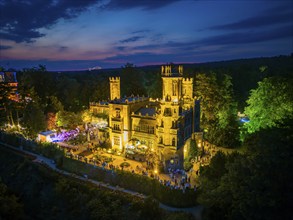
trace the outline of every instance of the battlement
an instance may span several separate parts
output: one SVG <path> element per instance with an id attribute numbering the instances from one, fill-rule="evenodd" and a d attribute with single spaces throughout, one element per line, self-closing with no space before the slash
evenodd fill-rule
<path id="1" fill-rule="evenodd" d="M 193 83 L 193 78 L 183 78 L 182 82 L 183 80 L 183 83 Z"/>
<path id="2" fill-rule="evenodd" d="M 109 77 L 109 81 L 112 82 L 120 82 L 120 77 Z"/>
<path id="3" fill-rule="evenodd" d="M 184 66 L 180 65 L 177 67 L 172 67 L 172 65 L 164 65 L 166 66 L 161 66 L 161 75 L 164 76 L 173 76 L 177 75 L 182 76 L 183 74 L 183 67 Z"/>

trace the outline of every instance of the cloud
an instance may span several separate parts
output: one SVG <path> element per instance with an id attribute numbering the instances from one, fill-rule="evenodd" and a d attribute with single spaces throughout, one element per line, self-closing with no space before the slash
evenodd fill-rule
<path id="1" fill-rule="evenodd" d="M 2 45 L 0 45 L 0 50 L 7 50 L 12 48 L 12 46 Z"/>
<path id="2" fill-rule="evenodd" d="M 136 34 L 147 33 L 151 31 L 147 29 L 146 29 L 144 30 L 140 30 L 134 31 L 130 34 Z"/>
<path id="3" fill-rule="evenodd" d="M 123 46 L 119 46 L 115 48 L 120 51 L 124 51 L 127 47 Z"/>
<path id="4" fill-rule="evenodd" d="M 116 9 L 114 10 L 121 9 L 138 8 L 142 8 L 146 10 L 151 10 L 163 7 L 178 1 L 182 1 L 180 0 L 112 0 L 104 7 L 107 9 Z"/>
<path id="5" fill-rule="evenodd" d="M 77 16 L 88 7 L 98 2 L 95 0 L 86 0 L 78 1 L 80 0 L 69 1 L 47 0 L 32 0 L 20 1 L 2 0 L 1 3 L 0 38 L 3 39 L 11 40 L 18 43 L 21 42 L 27 42 L 29 43 L 34 41 L 34 39 L 44 36 L 38 29 L 46 27 L 47 28 L 55 24 L 59 18 L 69 19 Z"/>
<path id="6" fill-rule="evenodd" d="M 220 45 L 239 44 L 243 44 L 261 42 L 280 39 L 285 38 L 289 38 L 293 36 L 292 27 L 291 25 L 288 25 L 268 30 L 264 31 L 263 30 L 255 31 L 247 31 L 230 33 L 219 35 L 217 35 L 205 38 L 204 39 L 193 42 L 193 44 L 206 45 Z"/>
<path id="7" fill-rule="evenodd" d="M 231 30 L 252 29 L 257 29 L 257 28 L 269 26 L 283 24 L 291 23 L 292 26 L 292 14 L 293 12 L 291 7 L 286 7 L 283 5 L 284 6 L 280 6 L 263 11 L 262 14 L 261 14 L 251 17 L 235 22 L 230 23 L 222 25 L 217 25 L 210 28 L 210 29 L 215 30 Z"/>
<path id="8" fill-rule="evenodd" d="M 122 40 L 120 40 L 120 43 L 124 43 L 135 42 L 145 37 L 143 36 L 135 36 Z"/>
<path id="9" fill-rule="evenodd" d="M 58 49 L 59 52 L 64 52 L 68 50 L 69 48 L 66 46 L 60 46 Z"/>
<path id="10" fill-rule="evenodd" d="M 262 44 L 263 42 L 274 41 L 282 39 L 291 39 L 293 35 L 293 31 L 290 25 L 286 25 L 276 28 L 271 28 L 268 30 L 261 30 L 253 31 L 247 30 L 237 31 L 212 35 L 208 37 L 204 37 L 200 39 L 187 41 L 186 42 L 170 41 L 163 43 L 158 43 L 154 42 L 150 44 L 140 45 L 131 47 L 128 47 L 127 51 L 132 51 L 134 55 L 143 51 L 156 54 L 175 54 L 179 55 L 179 53 L 193 55 L 200 51 L 201 53 L 205 52 L 212 53 L 221 53 L 221 51 L 225 51 L 229 48 L 231 48 L 234 46 L 247 48 L 248 45 L 255 44 Z M 147 56 L 146 59 L 152 59 L 152 56 Z M 126 54 L 119 54 L 119 59 L 123 55 L 128 55 Z M 272 47 L 276 47 L 276 45 L 271 45 Z"/>

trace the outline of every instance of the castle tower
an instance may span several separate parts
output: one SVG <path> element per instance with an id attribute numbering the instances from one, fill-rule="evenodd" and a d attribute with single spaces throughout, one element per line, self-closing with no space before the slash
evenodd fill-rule
<path id="1" fill-rule="evenodd" d="M 181 66 L 178 67 L 178 69 L 172 68 L 171 65 L 166 65 L 168 66 L 163 66 L 161 67 L 162 73 L 161 71 L 163 83 L 163 100 L 168 101 L 177 102 L 181 99 L 182 91 L 182 81 L 183 67 Z"/>
<path id="2" fill-rule="evenodd" d="M 182 82 L 182 94 L 184 98 L 188 98 L 192 99 L 193 97 L 193 78 L 184 78 Z"/>
<path id="3" fill-rule="evenodd" d="M 160 103 L 160 110 L 157 119 L 158 128 L 156 133 L 157 137 L 158 148 L 160 149 L 160 159 L 166 162 L 166 167 L 171 164 L 176 165 L 177 162 L 183 165 L 183 147 L 186 139 L 190 138 L 192 131 L 192 112 L 194 103 L 193 102 L 193 78 L 183 78 L 183 66 L 172 67 L 168 65 L 161 67 L 161 72 L 163 84 L 162 87 L 162 99 Z"/>
<path id="4" fill-rule="evenodd" d="M 109 78 L 110 86 L 110 100 L 119 99 L 120 99 L 120 77 L 111 77 Z"/>

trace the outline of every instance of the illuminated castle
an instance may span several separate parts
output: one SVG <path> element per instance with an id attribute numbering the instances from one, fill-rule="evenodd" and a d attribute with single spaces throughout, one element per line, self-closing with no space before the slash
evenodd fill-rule
<path id="1" fill-rule="evenodd" d="M 173 68 L 170 66 L 162 66 L 161 71 L 163 86 L 162 100 L 154 100 L 148 97 L 133 96 L 124 98 L 120 98 L 120 77 L 110 77 L 110 94 L 111 100 L 107 102 L 90 103 L 90 110 L 95 114 L 107 114 L 109 118 L 109 125 L 108 130 L 110 142 L 113 149 L 124 153 L 125 157 L 137 157 L 140 151 L 151 151 L 157 156 L 157 160 L 166 168 L 171 167 L 182 167 L 184 154 L 184 146 L 187 140 L 191 137 L 193 133 L 198 131 L 199 123 L 199 114 L 195 109 L 196 105 L 193 96 L 193 78 L 183 78 L 183 67 Z"/>

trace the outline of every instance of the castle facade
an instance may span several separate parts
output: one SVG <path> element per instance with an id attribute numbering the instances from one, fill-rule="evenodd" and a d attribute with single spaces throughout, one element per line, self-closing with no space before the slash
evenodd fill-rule
<path id="1" fill-rule="evenodd" d="M 198 105 L 193 96 L 193 78 L 183 78 L 183 67 L 172 68 L 171 66 L 161 66 L 162 86 L 162 97 L 159 101 L 148 97 L 133 96 L 121 98 L 120 93 L 120 77 L 109 77 L 110 87 L 110 101 L 90 103 L 90 111 L 95 114 L 107 114 L 109 119 L 108 134 L 109 140 L 114 150 L 122 152 L 127 157 L 138 158 L 142 161 L 145 154 L 152 155 L 155 164 L 160 164 L 165 168 L 173 167 L 182 169 L 184 157 L 184 147 L 187 141 L 194 133 L 199 131 L 199 116 Z"/>

